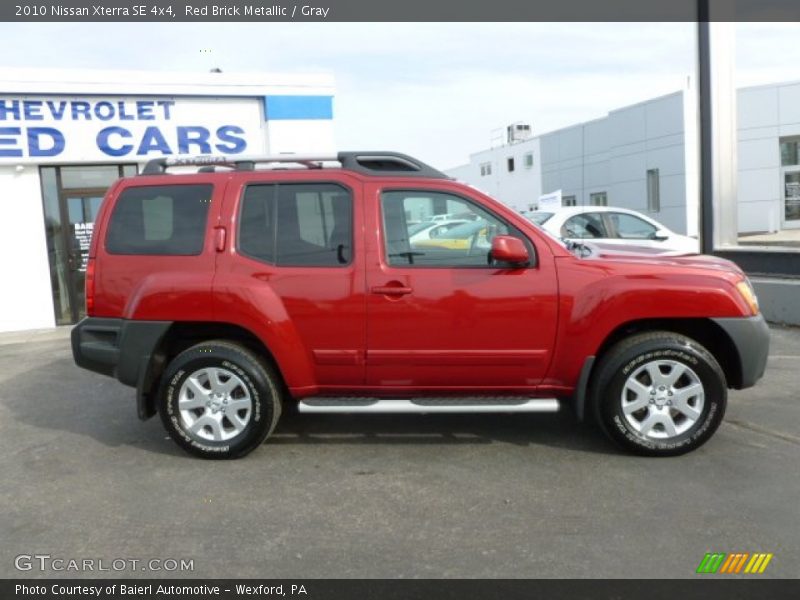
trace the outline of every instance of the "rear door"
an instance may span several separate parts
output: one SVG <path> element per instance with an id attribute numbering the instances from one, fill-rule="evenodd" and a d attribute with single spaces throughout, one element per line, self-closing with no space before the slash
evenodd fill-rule
<path id="1" fill-rule="evenodd" d="M 527 391 L 540 383 L 549 364 L 557 326 L 557 284 L 553 259 L 546 248 L 538 248 L 508 220 L 486 208 L 466 190 L 454 193 L 449 185 L 433 182 L 420 185 L 398 182 L 393 185 L 366 184 L 368 248 L 367 265 L 367 381 L 370 386 L 384 389 L 431 391 Z M 507 265 L 489 264 L 488 253 L 492 238 L 497 234 L 515 235 L 526 241 L 534 264 L 527 268 L 511 268 Z M 411 243 L 409 231 L 418 221 L 434 218 L 439 213 L 467 222 L 434 239 Z"/>
<path id="2" fill-rule="evenodd" d="M 214 288 L 217 319 L 247 324 L 250 329 L 272 336 L 272 345 L 290 386 L 294 388 L 331 388 L 363 385 L 366 330 L 364 288 L 363 229 L 360 180 L 344 174 L 321 173 L 279 173 L 240 175 L 231 181 L 223 217 L 232 241 L 228 251 L 219 256 Z"/>

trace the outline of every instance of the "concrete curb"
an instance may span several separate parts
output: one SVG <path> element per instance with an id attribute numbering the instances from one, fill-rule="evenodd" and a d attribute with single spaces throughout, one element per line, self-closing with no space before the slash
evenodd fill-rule
<path id="1" fill-rule="evenodd" d="M 0 346 L 14 344 L 24 344 L 34 342 L 39 342 L 59 340 L 63 340 L 68 341 L 73 326 L 59 326 L 50 328 L 0 333 Z"/>

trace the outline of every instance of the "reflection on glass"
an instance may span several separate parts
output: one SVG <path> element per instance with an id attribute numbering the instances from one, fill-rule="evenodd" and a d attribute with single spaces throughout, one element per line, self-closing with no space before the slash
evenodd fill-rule
<path id="1" fill-rule="evenodd" d="M 797 80 L 797 62 L 800 58 L 797 40 L 800 35 L 800 23 L 738 23 L 736 27 L 736 84 L 738 151 L 736 156 L 738 175 L 736 202 L 738 213 L 738 244 L 795 248 L 800 247 L 800 84 Z"/>
<path id="2" fill-rule="evenodd" d="M 62 231 L 62 225 L 59 204 L 56 168 L 44 167 L 40 171 L 41 176 L 46 240 L 51 278 L 51 284 L 56 322 L 59 325 L 71 323 L 70 307 L 68 285 L 67 262 Z"/>
<path id="3" fill-rule="evenodd" d="M 70 189 L 80 189 L 107 188 L 116 180 L 120 177 L 119 169 L 119 165 L 101 165 L 99 166 L 61 167 L 61 184 L 63 188 Z"/>
<path id="4" fill-rule="evenodd" d="M 51 284 L 56 323 L 60 325 L 75 322 L 84 315 L 85 275 L 94 225 L 107 187 L 123 174 L 134 175 L 137 169 L 136 165 L 103 165 L 99 166 L 40 167 L 46 239 L 51 276 Z"/>

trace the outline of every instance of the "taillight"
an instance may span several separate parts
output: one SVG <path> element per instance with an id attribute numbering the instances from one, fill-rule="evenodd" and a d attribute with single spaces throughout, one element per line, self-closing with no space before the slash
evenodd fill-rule
<path id="1" fill-rule="evenodd" d="M 87 264 L 85 275 L 85 293 L 86 315 L 89 316 L 94 316 L 94 311 L 95 307 L 94 303 L 95 281 L 95 258 L 89 258 Z"/>

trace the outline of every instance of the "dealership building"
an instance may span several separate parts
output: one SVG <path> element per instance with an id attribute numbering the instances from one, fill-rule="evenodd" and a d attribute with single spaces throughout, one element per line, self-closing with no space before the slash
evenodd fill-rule
<path id="1" fill-rule="evenodd" d="M 0 78 L 0 187 L 6 215 L 6 250 L 0 257 L 0 268 L 7 284 L 0 297 L 0 332 L 71 324 L 83 316 L 85 269 L 94 220 L 106 189 L 120 176 L 136 174 L 150 158 L 206 154 L 240 156 L 300 152 L 334 153 L 333 118 L 334 81 L 331 75 L 130 72 L 22 70 L 4 69 Z"/>
<path id="2" fill-rule="evenodd" d="M 604 117 L 536 136 L 530 135 L 530 128 L 517 124 L 508 127 L 504 144 L 471 154 L 469 164 L 449 170 L 449 174 L 494 196 L 520 211 L 534 210 L 541 195 L 560 194 L 562 205 L 604 205 L 625 207 L 648 214 L 677 232 L 695 236 L 698 232 L 698 179 L 696 89 L 688 87 L 681 91 L 611 111 Z M 800 228 L 800 82 L 786 82 L 737 90 L 738 136 L 738 230 L 740 234 L 769 233 Z"/>

